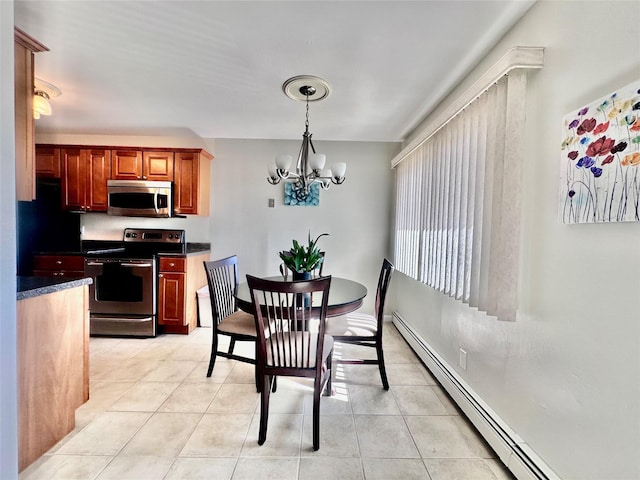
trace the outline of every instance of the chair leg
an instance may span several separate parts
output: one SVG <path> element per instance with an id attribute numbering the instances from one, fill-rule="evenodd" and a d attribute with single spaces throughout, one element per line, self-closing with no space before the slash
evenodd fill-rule
<path id="1" fill-rule="evenodd" d="M 230 337 L 230 342 L 228 352 L 229 354 L 233 354 L 234 349 L 235 345 L 235 339 L 234 337 Z"/>
<path id="2" fill-rule="evenodd" d="M 331 353 L 327 358 L 326 363 L 326 375 L 328 375 L 326 386 L 325 395 L 328 396 L 332 396 L 333 391 L 332 390 L 332 363 L 333 349 Z"/>
<path id="3" fill-rule="evenodd" d="M 208 368 L 207 377 L 211 377 L 214 367 L 217 355 L 218 339 L 216 332 L 212 333 L 212 345 L 210 357 L 210 360 Z"/>
<path id="4" fill-rule="evenodd" d="M 385 390 L 389 390 L 389 386 L 386 371 L 382 346 L 382 344 L 379 340 L 376 344 L 376 348 L 378 360 L 378 364 L 383 387 Z"/>
<path id="5" fill-rule="evenodd" d="M 314 400 L 313 407 L 313 448 L 315 452 L 319 449 L 320 429 L 319 421 L 320 419 L 320 400 L 322 384 L 322 375 L 316 376 L 314 387 L 314 391 L 313 396 Z"/>
<path id="6" fill-rule="evenodd" d="M 263 384 L 261 390 L 261 403 L 260 422 L 258 444 L 263 445 L 266 439 L 268 419 L 269 402 L 269 398 L 271 389 L 271 383 L 272 377 L 265 375 L 263 378 Z"/>

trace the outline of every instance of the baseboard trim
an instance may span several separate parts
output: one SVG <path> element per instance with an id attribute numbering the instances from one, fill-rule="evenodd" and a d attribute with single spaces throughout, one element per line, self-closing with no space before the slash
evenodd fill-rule
<path id="1" fill-rule="evenodd" d="M 469 386 L 427 342 L 404 320 L 398 312 L 393 312 L 392 321 L 402 335 L 460 408 L 474 425 L 514 476 L 520 480 L 561 480 L 529 447 Z"/>

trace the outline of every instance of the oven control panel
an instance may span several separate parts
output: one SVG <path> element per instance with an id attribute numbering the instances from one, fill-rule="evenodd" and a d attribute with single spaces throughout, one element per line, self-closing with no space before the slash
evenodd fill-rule
<path id="1" fill-rule="evenodd" d="M 159 229 L 142 229 L 126 228 L 124 231 L 124 242 L 144 242 L 182 244 L 186 243 L 185 240 L 185 230 Z"/>

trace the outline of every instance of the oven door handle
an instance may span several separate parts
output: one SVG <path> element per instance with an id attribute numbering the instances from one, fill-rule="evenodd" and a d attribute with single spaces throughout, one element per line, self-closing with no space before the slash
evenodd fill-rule
<path id="1" fill-rule="evenodd" d="M 153 265 L 153 263 L 120 263 L 121 266 L 126 267 L 152 267 Z"/>
<path id="2" fill-rule="evenodd" d="M 86 263 L 87 266 L 103 266 L 104 264 L 104 262 L 91 261 Z"/>

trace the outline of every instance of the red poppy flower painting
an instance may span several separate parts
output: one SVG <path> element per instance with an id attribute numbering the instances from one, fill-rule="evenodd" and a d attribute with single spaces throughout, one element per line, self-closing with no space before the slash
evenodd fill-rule
<path id="1" fill-rule="evenodd" d="M 598 135 L 601 133 L 606 132 L 609 127 L 610 122 L 608 120 L 606 123 L 602 123 L 597 125 L 593 131 L 594 135 Z"/>
<path id="2" fill-rule="evenodd" d="M 640 114 L 640 79 L 612 93 L 580 107 L 564 116 L 561 147 L 562 155 L 559 212 L 559 221 L 566 224 L 582 223 L 640 221 Z"/>

